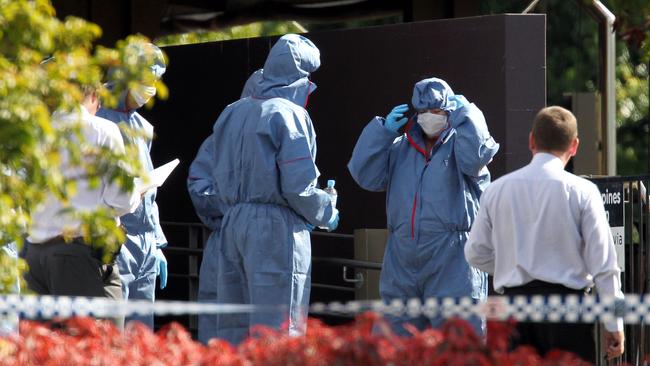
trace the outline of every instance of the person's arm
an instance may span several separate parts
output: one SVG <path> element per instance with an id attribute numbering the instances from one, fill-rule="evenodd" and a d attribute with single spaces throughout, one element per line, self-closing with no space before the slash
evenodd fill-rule
<path id="1" fill-rule="evenodd" d="M 470 231 L 469 237 L 465 245 L 464 251 L 466 259 L 469 264 L 491 275 L 494 275 L 495 265 L 495 257 L 494 246 L 491 240 L 492 236 L 492 224 L 490 216 L 489 203 L 489 199 L 485 191 L 481 198 L 479 211 Z"/>
<path id="2" fill-rule="evenodd" d="M 150 202 L 151 217 L 154 230 L 155 242 L 157 248 L 163 248 L 167 246 L 168 242 L 160 224 L 159 211 L 155 198 L 158 189 L 153 189 L 144 194 L 143 204 Z M 150 162 L 152 161 L 151 156 L 152 144 L 154 133 L 154 128 L 152 124 L 147 121 L 138 114 L 137 116 L 141 119 L 142 127 L 142 131 L 144 131 L 144 136 L 142 136 L 146 141 L 147 154 Z"/>
<path id="3" fill-rule="evenodd" d="M 125 191 L 124 188 L 115 181 L 111 182 L 107 178 L 103 178 L 103 182 L 102 201 L 105 206 L 112 208 L 115 212 L 116 216 L 121 216 L 128 213 L 132 213 L 139 205 L 141 201 L 141 194 L 132 189 L 131 191 Z"/>
<path id="4" fill-rule="evenodd" d="M 269 123 L 271 125 L 273 138 L 278 150 L 276 157 L 276 165 L 279 169 L 281 193 L 290 207 L 310 223 L 315 226 L 327 226 L 338 214 L 337 210 L 332 206 L 329 194 L 317 187 L 317 179 L 320 174 L 315 164 L 314 148 L 315 138 L 311 121 L 305 111 L 303 115 L 292 110 L 285 109 L 271 115 Z"/>
<path id="5" fill-rule="evenodd" d="M 155 243 L 157 248 L 162 248 L 166 247 L 168 243 L 165 235 L 163 231 L 160 223 L 158 206 L 154 200 L 152 200 L 151 207 L 151 214 L 153 221 L 155 239 Z"/>
<path id="6" fill-rule="evenodd" d="M 610 229 L 599 192 L 595 185 L 591 185 L 587 195 L 586 202 L 582 209 L 580 228 L 584 243 L 583 257 L 588 271 L 592 276 L 599 296 L 604 297 L 612 296 L 618 299 L 623 299 L 623 294 L 621 290 L 620 276 L 615 249 Z M 606 329 L 604 336 L 604 349 L 609 359 L 620 356 L 624 351 L 623 318 L 618 318 L 611 321 L 603 322 Z"/>
<path id="7" fill-rule="evenodd" d="M 391 147 L 399 134 L 388 129 L 384 125 L 384 118 L 380 117 L 375 117 L 363 130 L 354 148 L 351 159 L 348 164 L 348 169 L 355 181 L 363 188 L 370 191 L 381 192 L 387 189 L 389 174 L 389 160 Z"/>
<path id="8" fill-rule="evenodd" d="M 584 242 L 583 257 L 588 272 L 593 276 L 593 281 L 600 297 L 614 297 L 620 299 L 624 298 L 621 288 L 620 275 L 620 270 L 617 263 L 617 257 L 610 228 L 607 219 L 600 193 L 595 185 L 590 185 L 586 195 L 581 214 L 580 229 Z M 623 318 L 618 319 L 603 324 L 609 333 L 623 333 Z"/>
<path id="9" fill-rule="evenodd" d="M 471 105 L 463 96 L 454 96 L 458 103 L 464 105 L 450 114 L 449 118 L 451 126 L 455 129 L 457 134 L 454 147 L 456 159 L 459 167 L 462 173 L 468 176 L 477 177 L 480 173 L 481 169 L 487 165 L 497 153 L 499 146 L 491 136 L 488 130 L 484 115 L 473 103 Z"/>
<path id="10" fill-rule="evenodd" d="M 110 175 L 107 174 L 102 177 L 102 185 L 103 189 L 101 195 L 103 204 L 115 210 L 117 216 L 132 212 L 138 207 L 141 201 L 141 194 L 133 189 L 130 191 L 125 191 L 122 186 L 115 181 L 111 181 Z M 106 137 L 101 144 L 116 154 L 125 154 L 125 149 L 123 139 L 119 129 L 116 125 L 111 124 L 105 129 Z M 118 166 L 114 169 L 123 169 Z"/>
<path id="11" fill-rule="evenodd" d="M 202 144 L 193 162 L 191 163 L 187 180 L 187 188 L 196 213 L 204 224 L 212 230 L 218 229 L 224 210 L 224 204 L 219 200 L 217 187 L 212 176 L 212 166 L 214 146 L 212 134 Z"/>

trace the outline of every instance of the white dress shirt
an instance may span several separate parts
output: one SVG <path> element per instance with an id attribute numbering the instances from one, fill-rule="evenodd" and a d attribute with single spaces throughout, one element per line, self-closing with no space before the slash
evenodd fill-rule
<path id="1" fill-rule="evenodd" d="M 110 208 L 114 210 L 117 224 L 120 215 L 133 211 L 138 205 L 140 201 L 140 195 L 136 192 L 124 192 L 117 182 L 109 182 L 107 177 L 103 177 L 100 184 L 96 187 L 91 187 L 88 181 L 85 177 L 86 173 L 84 167 L 74 166 L 68 163 L 67 153 L 63 150 L 61 166 L 65 177 L 74 179 L 76 183 L 76 192 L 69 200 L 69 204 L 65 204 L 50 194 L 46 198 L 43 203 L 39 205 L 32 216 L 32 223 L 27 240 L 32 243 L 40 243 L 60 235 L 65 231 L 73 236 L 80 236 L 81 222 L 62 210 L 71 209 L 75 212 L 91 212 L 100 208 Z M 56 112 L 52 117 L 52 123 L 55 128 L 71 124 L 80 123 L 83 140 L 80 147 L 85 159 L 92 159 L 92 153 L 86 153 L 97 147 L 107 148 L 116 153 L 124 153 L 125 149 L 119 129 L 116 124 L 91 114 L 81 105 L 77 112 L 69 113 Z"/>
<path id="2" fill-rule="evenodd" d="M 502 292 L 503 288 L 519 286 L 534 280 L 560 284 L 575 289 L 595 286 L 600 296 L 622 297 L 620 275 L 612 236 L 598 188 L 591 182 L 565 171 L 563 163 L 557 156 L 545 153 L 536 153 L 529 165 L 495 180 L 483 193 L 480 202 L 480 210 L 471 230 L 465 249 L 465 255 L 469 263 L 494 276 L 494 287 L 497 292 Z M 605 325 L 609 331 L 622 330 L 622 319 Z"/>

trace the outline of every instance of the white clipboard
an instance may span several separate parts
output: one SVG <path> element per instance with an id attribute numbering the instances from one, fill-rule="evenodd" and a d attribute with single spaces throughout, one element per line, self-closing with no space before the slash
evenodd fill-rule
<path id="1" fill-rule="evenodd" d="M 161 187 L 171 173 L 179 163 L 179 159 L 175 159 L 149 172 L 147 181 L 145 184 L 145 180 L 141 178 L 135 178 L 134 181 L 136 191 L 142 194 L 153 188 Z"/>

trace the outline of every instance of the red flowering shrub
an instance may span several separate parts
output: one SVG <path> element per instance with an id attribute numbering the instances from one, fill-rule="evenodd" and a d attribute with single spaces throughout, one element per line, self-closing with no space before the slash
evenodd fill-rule
<path id="1" fill-rule="evenodd" d="M 514 322 L 488 323 L 488 338 L 486 343 L 476 335 L 468 323 L 459 319 L 451 319 L 439 329 L 417 330 L 411 326 L 412 337 L 400 337 L 392 333 L 383 318 L 370 312 L 359 316 L 353 324 L 334 327 L 328 326 L 317 320 L 310 319 L 305 337 L 291 337 L 282 332 L 261 327 L 254 330 L 254 335 L 236 348 L 222 340 L 214 339 L 206 346 L 192 340 L 190 335 L 180 324 L 172 323 L 154 333 L 142 324 L 132 323 L 122 334 L 109 321 L 99 321 L 89 318 L 75 318 L 47 325 L 29 321 L 21 322 L 20 335 L 0 339 L 0 364 L 9 366 L 54 365 L 153 365 L 220 365 L 231 366 L 278 365 L 336 366 L 359 365 L 533 365 L 545 366 L 560 365 L 587 365 L 573 354 L 566 352 L 554 351 L 541 358 L 532 347 L 520 347 L 512 351 L 508 351 L 508 340 L 514 329 Z"/>

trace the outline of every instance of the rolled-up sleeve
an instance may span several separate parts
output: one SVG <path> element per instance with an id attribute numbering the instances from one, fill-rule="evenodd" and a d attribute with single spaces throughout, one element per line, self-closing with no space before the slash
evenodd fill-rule
<path id="1" fill-rule="evenodd" d="M 105 205 L 115 210 L 118 216 L 133 212 L 139 205 L 141 201 L 140 194 L 133 189 L 130 191 L 125 191 L 123 187 L 116 181 L 107 176 L 103 176 L 103 190 L 101 195 L 102 201 Z M 107 134 L 106 139 L 103 143 L 105 147 L 110 149 L 114 154 L 125 154 L 125 149 L 123 139 L 118 127 L 111 124 L 111 127 L 106 129 Z"/>

